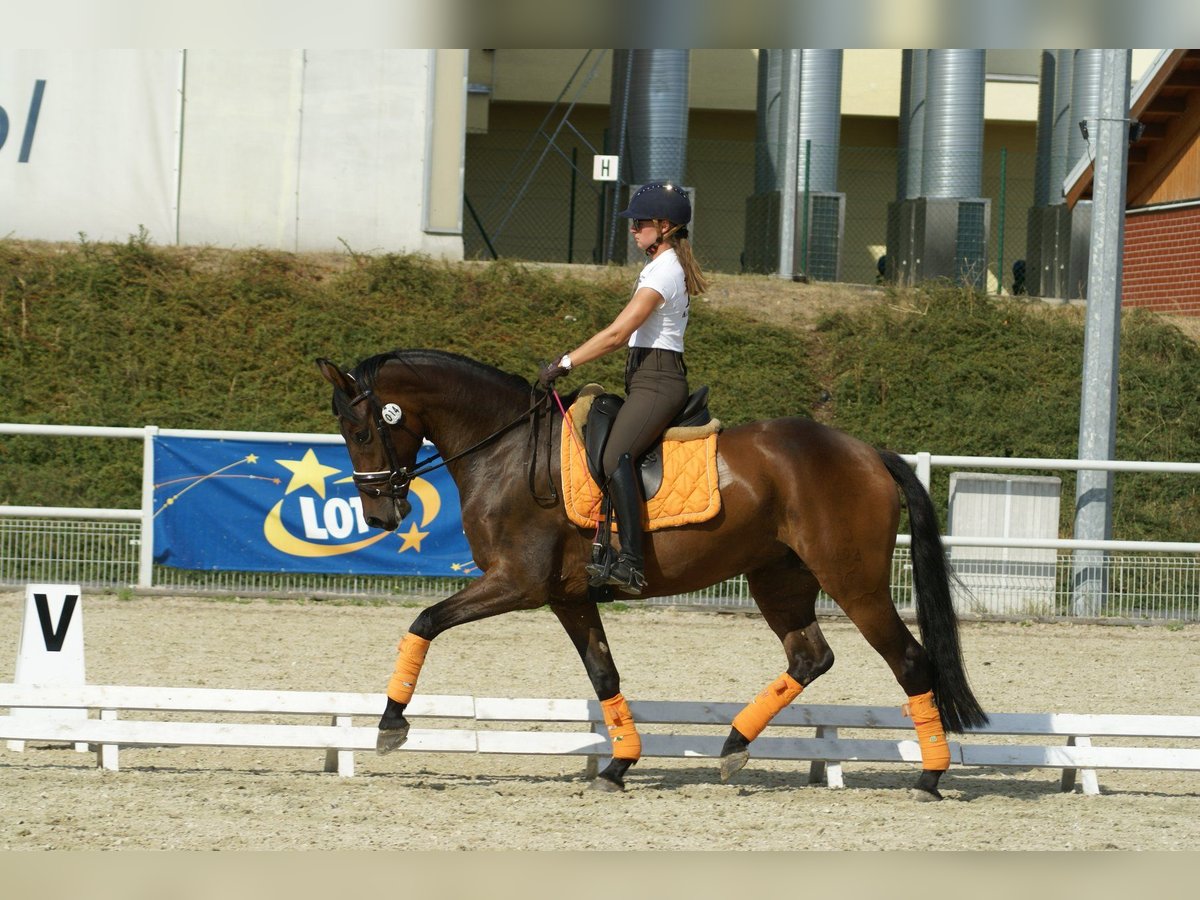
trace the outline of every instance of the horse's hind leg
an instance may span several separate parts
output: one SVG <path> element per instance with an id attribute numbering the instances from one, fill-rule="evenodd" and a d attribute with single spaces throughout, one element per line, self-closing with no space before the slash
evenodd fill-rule
<path id="1" fill-rule="evenodd" d="M 624 790 L 624 775 L 641 756 L 641 741 L 627 703 L 620 691 L 619 674 L 611 655 L 598 609 L 591 603 L 551 603 L 552 608 L 579 653 L 597 696 L 600 700 L 613 749 L 613 755 L 609 764 L 591 784 L 594 789 L 612 791 Z"/>
<path id="2" fill-rule="evenodd" d="M 782 643 L 787 659 L 787 670 L 766 688 L 736 716 L 721 752 L 720 779 L 726 781 L 744 766 L 749 758 L 749 744 L 762 732 L 773 717 L 796 698 L 803 689 L 832 666 L 834 658 L 816 620 L 814 604 L 820 587 L 815 577 L 794 554 L 789 553 L 786 558 L 747 574 L 748 587 L 765 620 Z"/>
<path id="3" fill-rule="evenodd" d="M 851 600 L 838 600 L 839 604 L 869 643 L 884 659 L 907 697 L 922 745 L 923 769 L 913 792 L 914 798 L 920 800 L 941 800 L 937 787 L 941 776 L 949 764 L 948 746 L 939 719 L 931 734 L 922 736 L 919 705 L 933 686 L 933 671 L 926 652 L 901 619 L 892 601 L 889 588 Z M 927 738 L 941 744 L 934 749 L 926 744 Z M 936 707 L 924 713 L 937 719 Z"/>

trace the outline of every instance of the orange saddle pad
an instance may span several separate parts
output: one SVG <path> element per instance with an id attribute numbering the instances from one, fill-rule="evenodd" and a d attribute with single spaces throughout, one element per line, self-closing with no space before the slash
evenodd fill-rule
<path id="1" fill-rule="evenodd" d="M 663 482 L 656 495 L 646 502 L 643 527 L 650 531 L 681 525 L 704 522 L 715 516 L 721 508 L 716 457 L 717 436 L 721 428 L 720 421 L 714 420 L 706 425 L 668 429 L 663 439 Z M 582 432 L 593 399 L 604 391 L 597 385 L 589 385 L 582 389 L 576 401 L 569 409 L 562 427 L 571 429 L 574 434 L 564 433 L 561 443 L 561 464 L 565 509 L 570 520 L 578 526 L 594 528 L 600 520 L 602 492 L 592 477 L 586 461 Z"/>

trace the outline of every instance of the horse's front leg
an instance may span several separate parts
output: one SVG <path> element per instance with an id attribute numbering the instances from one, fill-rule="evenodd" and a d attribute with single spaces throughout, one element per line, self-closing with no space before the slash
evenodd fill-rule
<path id="1" fill-rule="evenodd" d="M 619 791 L 624 789 L 624 777 L 629 768 L 639 760 L 641 753 L 641 740 L 625 699 L 621 694 L 619 674 L 612 657 L 597 607 L 591 603 L 552 603 L 551 607 L 559 619 L 580 655 L 597 696 L 600 700 L 613 749 L 613 756 L 608 766 L 600 772 L 591 785 L 594 790 Z"/>
<path id="2" fill-rule="evenodd" d="M 536 608 L 546 603 L 546 597 L 526 584 L 519 586 L 497 569 L 489 572 L 456 594 L 423 610 L 416 618 L 399 644 L 396 664 L 388 684 L 386 706 L 378 726 L 377 753 L 385 754 L 401 747 L 407 740 L 410 724 L 403 714 L 412 697 L 431 641 L 442 632 L 461 624 L 520 609 Z"/>

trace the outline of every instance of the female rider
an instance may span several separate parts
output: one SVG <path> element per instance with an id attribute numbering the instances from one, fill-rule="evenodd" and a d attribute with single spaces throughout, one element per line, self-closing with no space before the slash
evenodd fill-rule
<path id="1" fill-rule="evenodd" d="M 691 219 L 691 203 L 685 191 L 669 183 L 650 183 L 639 189 L 619 216 L 632 219 L 630 227 L 635 242 L 648 258 L 627 304 L 609 325 L 540 371 L 537 384 L 548 391 L 556 380 L 576 367 L 628 346 L 625 380 L 627 398 L 616 417 L 604 451 L 602 465 L 616 519 L 621 551 L 614 562 L 586 566 L 593 584 L 613 584 L 626 593 L 640 594 L 645 586 L 640 480 L 633 463 L 653 445 L 690 396 L 683 355 L 690 296 L 705 292 L 708 284 L 691 251 L 687 227 Z"/>

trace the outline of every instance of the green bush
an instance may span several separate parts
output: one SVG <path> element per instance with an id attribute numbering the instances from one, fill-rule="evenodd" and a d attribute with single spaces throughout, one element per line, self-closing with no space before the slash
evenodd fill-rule
<path id="1" fill-rule="evenodd" d="M 409 346 L 454 350 L 532 380 L 540 364 L 610 322 L 630 293 L 629 269 L 557 270 L 506 262 L 453 264 L 410 255 L 344 256 L 154 247 L 142 232 L 120 245 L 88 242 L 68 247 L 0 240 L 0 422 L 300 432 L 332 432 L 328 387 L 312 365 L 322 355 L 348 366 L 376 352 Z M 903 452 L 1026 457 L 1074 457 L 1078 440 L 1083 321 L 1079 310 L 997 299 L 941 287 L 883 294 L 881 302 L 829 314 L 810 327 L 779 327 L 717 304 L 694 302 L 687 358 L 693 387 L 708 383 L 713 413 L 728 425 L 781 415 L 812 415 L 876 444 Z M 1124 315 L 1118 417 L 1119 459 L 1200 460 L 1200 350 L 1180 330 L 1151 314 Z M 136 507 L 139 503 L 141 451 L 138 441 L 78 441 L 10 436 L 0 438 L 0 504 Z M 1117 475 L 1117 536 L 1132 539 L 1191 540 L 1200 505 L 1193 480 L 1183 476 Z M 621 390 L 624 355 L 614 354 L 563 380 L 565 389 L 594 381 Z M 1062 472 L 1064 505 L 1074 496 L 1072 473 Z M 935 495 L 945 509 L 945 485 L 935 482 Z M 1071 510 L 1063 508 L 1063 532 L 1069 534 Z"/>

